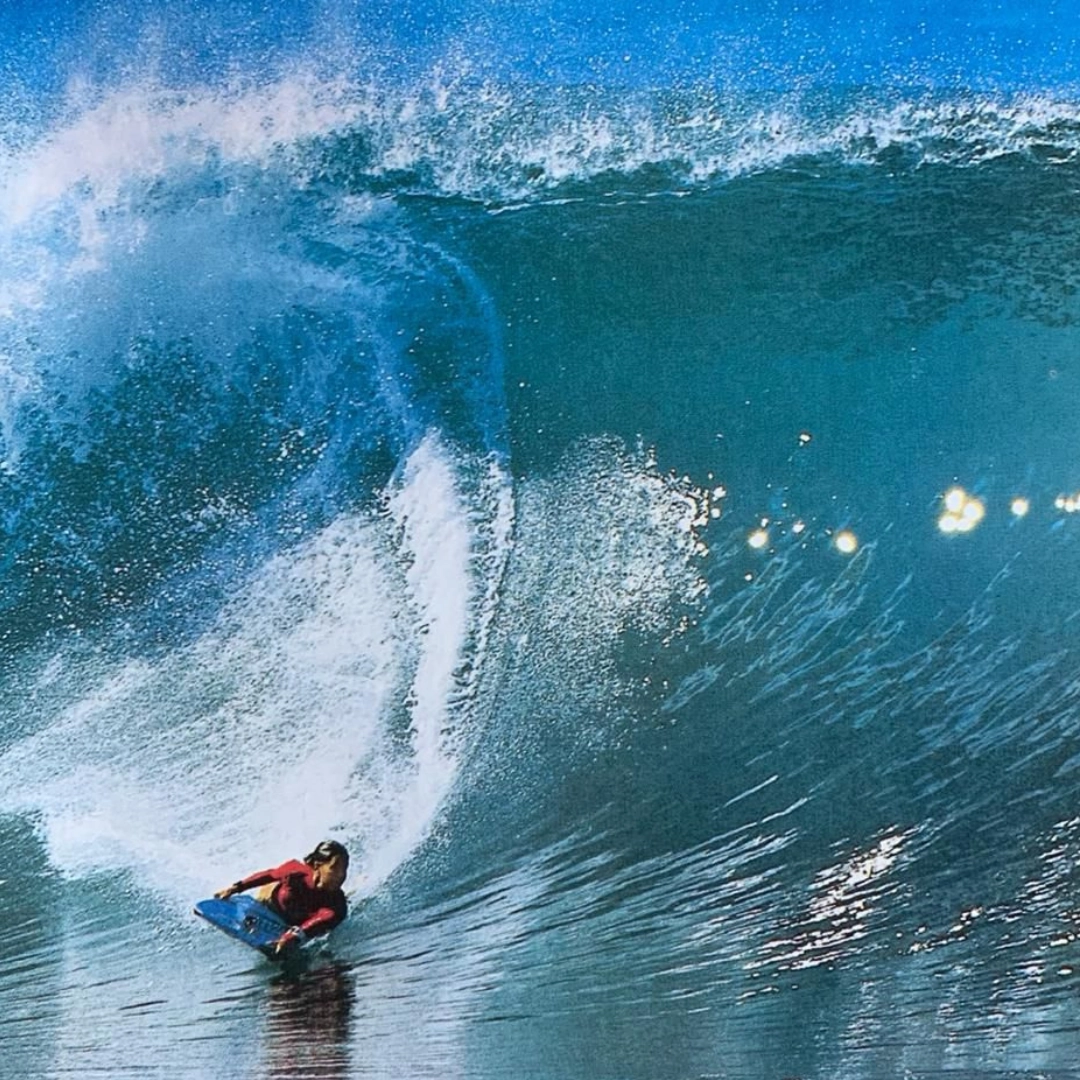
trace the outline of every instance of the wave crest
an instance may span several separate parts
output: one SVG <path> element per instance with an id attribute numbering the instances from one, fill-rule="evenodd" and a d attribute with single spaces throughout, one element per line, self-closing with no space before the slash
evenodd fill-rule
<path id="1" fill-rule="evenodd" d="M 1013 155 L 1052 165 L 1072 162 L 1080 149 L 1080 102 L 1062 95 L 919 91 L 730 92 L 706 85 L 685 89 L 620 91 L 598 86 L 557 87 L 477 80 L 440 66 L 407 85 L 292 73 L 268 85 L 177 89 L 141 84 L 104 92 L 85 91 L 84 103 L 35 139 L 9 135 L 0 180 L 0 235 L 58 208 L 75 218 L 84 246 L 93 243 L 97 218 L 171 174 L 220 162 L 280 173 L 302 188 L 327 186 L 346 194 L 421 194 L 502 203 L 572 192 L 581 184 L 645 192 L 694 187 L 825 158 L 851 164 L 911 168 L 929 164 L 967 166 Z M 10 288 L 0 291 L 0 308 L 9 307 L 15 295 Z"/>

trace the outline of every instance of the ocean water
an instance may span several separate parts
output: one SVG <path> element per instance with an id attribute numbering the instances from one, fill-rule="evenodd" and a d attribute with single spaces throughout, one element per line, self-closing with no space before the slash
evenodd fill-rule
<path id="1" fill-rule="evenodd" d="M 231 3 L 9 4 L 0 13 L 0 1037 L 2 1077 L 435 1077 L 630 1080 L 1080 1077 L 1080 803 L 1080 66 L 1080 19 L 1067 5 L 842 3 L 748 5 Z M 288 974 L 199 923 L 191 904 L 242 874 L 300 854 L 330 835 L 352 849 L 351 919 Z"/>

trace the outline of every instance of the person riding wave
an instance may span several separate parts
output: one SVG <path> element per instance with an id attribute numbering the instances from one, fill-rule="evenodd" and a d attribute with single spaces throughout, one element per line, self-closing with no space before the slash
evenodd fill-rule
<path id="1" fill-rule="evenodd" d="M 251 874 L 214 894 L 218 899 L 226 899 L 253 888 L 264 887 L 256 897 L 288 923 L 289 927 L 275 943 L 275 951 L 280 952 L 295 944 L 300 944 L 312 937 L 325 935 L 347 917 L 347 901 L 342 887 L 348 872 L 349 856 L 345 847 L 337 841 L 328 840 L 320 843 L 301 861 L 294 859 L 272 868 Z"/>

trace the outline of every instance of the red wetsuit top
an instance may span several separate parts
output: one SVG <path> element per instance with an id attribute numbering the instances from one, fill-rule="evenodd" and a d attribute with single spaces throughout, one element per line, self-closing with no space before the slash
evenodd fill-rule
<path id="1" fill-rule="evenodd" d="M 241 891 L 276 882 L 271 898 L 271 906 L 277 909 L 291 926 L 298 927 L 309 937 L 327 933 L 345 919 L 347 912 L 347 901 L 341 889 L 330 890 L 319 888 L 315 885 L 313 868 L 302 861 L 291 860 L 277 867 L 254 873 L 237 882 L 235 887 Z"/>

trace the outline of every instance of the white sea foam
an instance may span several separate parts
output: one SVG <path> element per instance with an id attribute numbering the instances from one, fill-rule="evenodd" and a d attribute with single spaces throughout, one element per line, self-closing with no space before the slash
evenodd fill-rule
<path id="1" fill-rule="evenodd" d="M 198 89 L 185 94 L 142 83 L 97 94 L 86 90 L 84 106 L 74 100 L 69 107 L 69 117 L 28 147 L 10 148 L 0 167 L 0 221 L 6 229 L 17 226 L 78 190 L 98 214 L 124 200 L 133 181 L 152 181 L 212 158 L 229 163 L 265 164 L 274 153 L 300 140 L 338 130 L 359 117 L 355 93 L 345 84 L 296 74 L 273 84 L 236 90 Z"/>
<path id="2" fill-rule="evenodd" d="M 619 667 L 619 651 L 629 637 L 640 637 L 658 648 L 670 640 L 705 589 L 700 558 L 706 549 L 700 536 L 708 515 L 708 495 L 684 478 L 662 475 L 647 454 L 629 451 L 618 441 L 597 439 L 581 442 L 552 477 L 524 482 L 518 494 L 517 521 L 522 540 L 515 550 L 500 621 L 504 636 L 497 651 L 501 675 L 499 709 L 504 716 L 518 716 L 520 725 L 511 736 L 504 731 L 499 744 L 488 747 L 492 760 L 487 767 L 497 770 L 530 753 L 532 739 L 545 740 L 556 728 L 564 755 L 618 740 L 620 698 L 628 689 Z"/>
<path id="3" fill-rule="evenodd" d="M 472 695 L 459 675 L 463 664 L 477 667 L 490 594 L 483 580 L 505 555 L 509 521 L 485 516 L 479 526 L 448 451 L 431 435 L 412 453 L 388 498 L 386 517 L 343 517 L 297 548 L 274 557 L 198 639 L 155 658 L 104 665 L 85 688 L 0 757 L 0 810 L 33 815 L 56 867 L 71 877 L 125 869 L 179 904 L 244 872 L 302 854 L 324 835 L 341 836 L 360 854 L 354 888 L 374 889 L 425 840 L 454 784 L 459 756 L 467 745 Z M 51 662 L 38 679 L 58 701 L 65 668 Z"/>

